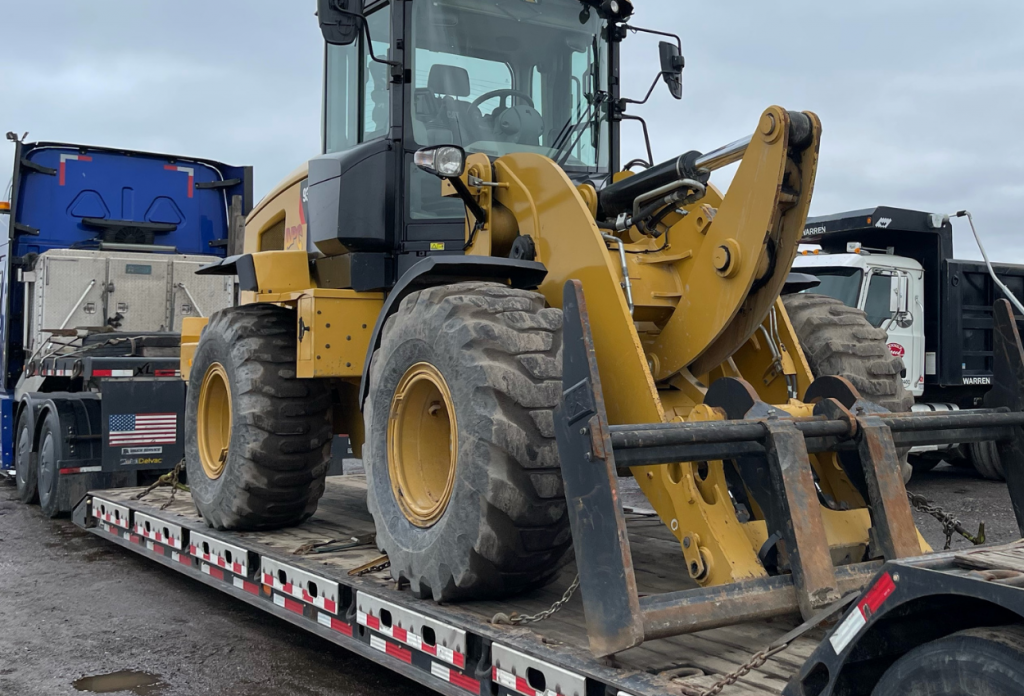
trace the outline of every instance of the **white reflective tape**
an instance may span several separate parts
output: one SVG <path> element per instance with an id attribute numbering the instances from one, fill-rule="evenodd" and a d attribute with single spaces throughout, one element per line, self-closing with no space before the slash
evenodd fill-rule
<path id="1" fill-rule="evenodd" d="M 499 684 L 508 688 L 515 689 L 516 687 L 516 680 L 515 676 L 508 672 L 498 669 L 500 670 L 496 670 Z"/>
<path id="2" fill-rule="evenodd" d="M 153 551 L 155 550 L 155 546 L 154 542 L 147 540 L 145 544 L 148 550 Z"/>
<path id="3" fill-rule="evenodd" d="M 317 619 L 318 623 L 327 627 L 330 628 L 332 627 L 331 619 L 330 615 L 324 612 L 317 612 Z"/>
<path id="4" fill-rule="evenodd" d="M 285 598 L 278 594 L 273 594 L 273 600 L 274 604 L 281 607 L 285 607 Z"/>
<path id="5" fill-rule="evenodd" d="M 384 639 L 374 635 L 370 635 L 370 643 L 371 647 L 382 652 L 386 652 L 387 648 L 387 644 Z"/>
<path id="6" fill-rule="evenodd" d="M 839 655 L 865 626 L 867 622 L 859 606 L 855 606 L 853 610 L 847 618 L 842 621 L 830 637 L 829 640 L 836 654 Z"/>
<path id="7" fill-rule="evenodd" d="M 240 578 L 236 576 L 232 576 L 232 582 L 234 586 L 240 589 L 245 589 L 245 581 Z"/>
<path id="8" fill-rule="evenodd" d="M 436 677 L 440 678 L 446 682 L 450 682 L 450 671 L 447 667 L 431 660 L 431 674 Z"/>

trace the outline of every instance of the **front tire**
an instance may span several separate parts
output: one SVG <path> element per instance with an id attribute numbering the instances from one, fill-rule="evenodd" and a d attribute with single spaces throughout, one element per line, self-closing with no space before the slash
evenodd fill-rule
<path id="1" fill-rule="evenodd" d="M 561 311 L 546 308 L 542 295 L 495 284 L 478 282 L 430 288 L 408 296 L 385 325 L 380 346 L 371 362 L 369 394 L 364 411 L 367 437 L 363 456 L 368 480 L 368 506 L 376 524 L 378 546 L 388 554 L 394 578 L 407 581 L 415 594 L 443 601 L 505 596 L 545 584 L 558 572 L 570 555 L 571 538 L 553 427 L 553 411 L 561 394 Z"/>
<path id="2" fill-rule="evenodd" d="M 962 631 L 915 648 L 895 662 L 884 674 L 872 692 L 872 696 L 1018 696 L 1024 692 L 1024 628 L 1019 626 L 992 628 L 978 628 Z"/>
<path id="3" fill-rule="evenodd" d="M 186 405 L 186 467 L 193 500 L 208 525 L 217 529 L 253 530 L 278 528 L 298 524 L 311 517 L 324 490 L 332 436 L 329 389 L 321 380 L 296 378 L 296 321 L 293 311 L 273 305 L 253 304 L 223 310 L 213 315 L 203 332 L 193 360 Z"/>
<path id="4" fill-rule="evenodd" d="M 970 461 L 976 471 L 985 479 L 995 481 L 1005 481 L 1005 474 L 996 443 L 989 441 L 983 442 L 973 442 L 969 444 Z"/>

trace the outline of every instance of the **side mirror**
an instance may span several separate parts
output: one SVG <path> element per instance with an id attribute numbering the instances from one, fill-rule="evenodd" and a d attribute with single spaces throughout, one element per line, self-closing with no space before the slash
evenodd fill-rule
<path id="1" fill-rule="evenodd" d="M 323 37 L 328 44 L 343 46 L 350 45 L 358 38 L 363 18 L 363 0 L 318 0 L 318 19 Z"/>
<path id="2" fill-rule="evenodd" d="M 685 66 L 685 62 L 678 45 L 670 42 L 660 42 L 659 46 L 662 76 L 673 97 L 679 101 L 682 97 L 682 74 Z"/>

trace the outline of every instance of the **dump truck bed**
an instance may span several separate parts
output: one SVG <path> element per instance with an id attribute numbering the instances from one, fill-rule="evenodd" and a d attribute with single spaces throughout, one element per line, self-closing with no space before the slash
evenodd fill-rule
<path id="1" fill-rule="evenodd" d="M 531 615 L 549 608 L 571 583 L 577 569 L 571 564 L 554 583 L 541 590 L 507 600 L 438 605 L 397 588 L 387 569 L 355 577 L 349 573 L 381 555 L 372 544 L 325 554 L 301 553 L 313 545 L 331 541 L 340 544 L 375 533 L 365 501 L 366 481 L 360 474 L 328 478 L 326 491 L 314 517 L 299 527 L 267 532 L 220 532 L 210 529 L 198 515 L 188 494 L 160 488 L 139 498 L 141 488 L 92 491 L 75 511 L 75 523 L 91 532 L 273 614 L 445 694 L 504 694 L 581 696 L 606 695 L 699 694 L 788 631 L 797 623 L 781 620 L 745 624 L 649 642 L 608 659 L 594 659 L 588 651 L 582 603 L 576 595 L 561 610 L 543 622 L 520 627 L 491 624 L 490 619 L 497 613 Z M 660 593 L 688 588 L 689 579 L 677 543 L 657 517 L 630 513 L 627 523 L 640 593 Z M 761 696 L 779 694 L 825 635 L 818 630 L 796 641 L 791 647 L 721 692 L 725 696 Z"/>

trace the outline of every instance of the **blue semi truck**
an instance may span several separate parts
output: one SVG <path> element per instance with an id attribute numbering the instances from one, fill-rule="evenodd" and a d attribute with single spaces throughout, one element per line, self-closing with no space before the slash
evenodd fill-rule
<path id="1" fill-rule="evenodd" d="M 14 471 L 22 501 L 38 502 L 51 517 L 71 510 L 90 488 L 136 485 L 140 472 L 167 471 L 183 458 L 182 422 L 185 386 L 178 373 L 180 330 L 185 317 L 206 316 L 235 302 L 235 285 L 222 277 L 196 276 L 194 270 L 241 247 L 245 216 L 252 207 L 252 170 L 209 160 L 56 142 L 27 143 L 8 133 L 14 145 L 14 173 L 0 209 L 7 217 L 7 234 L 0 237 L 0 471 Z"/>

